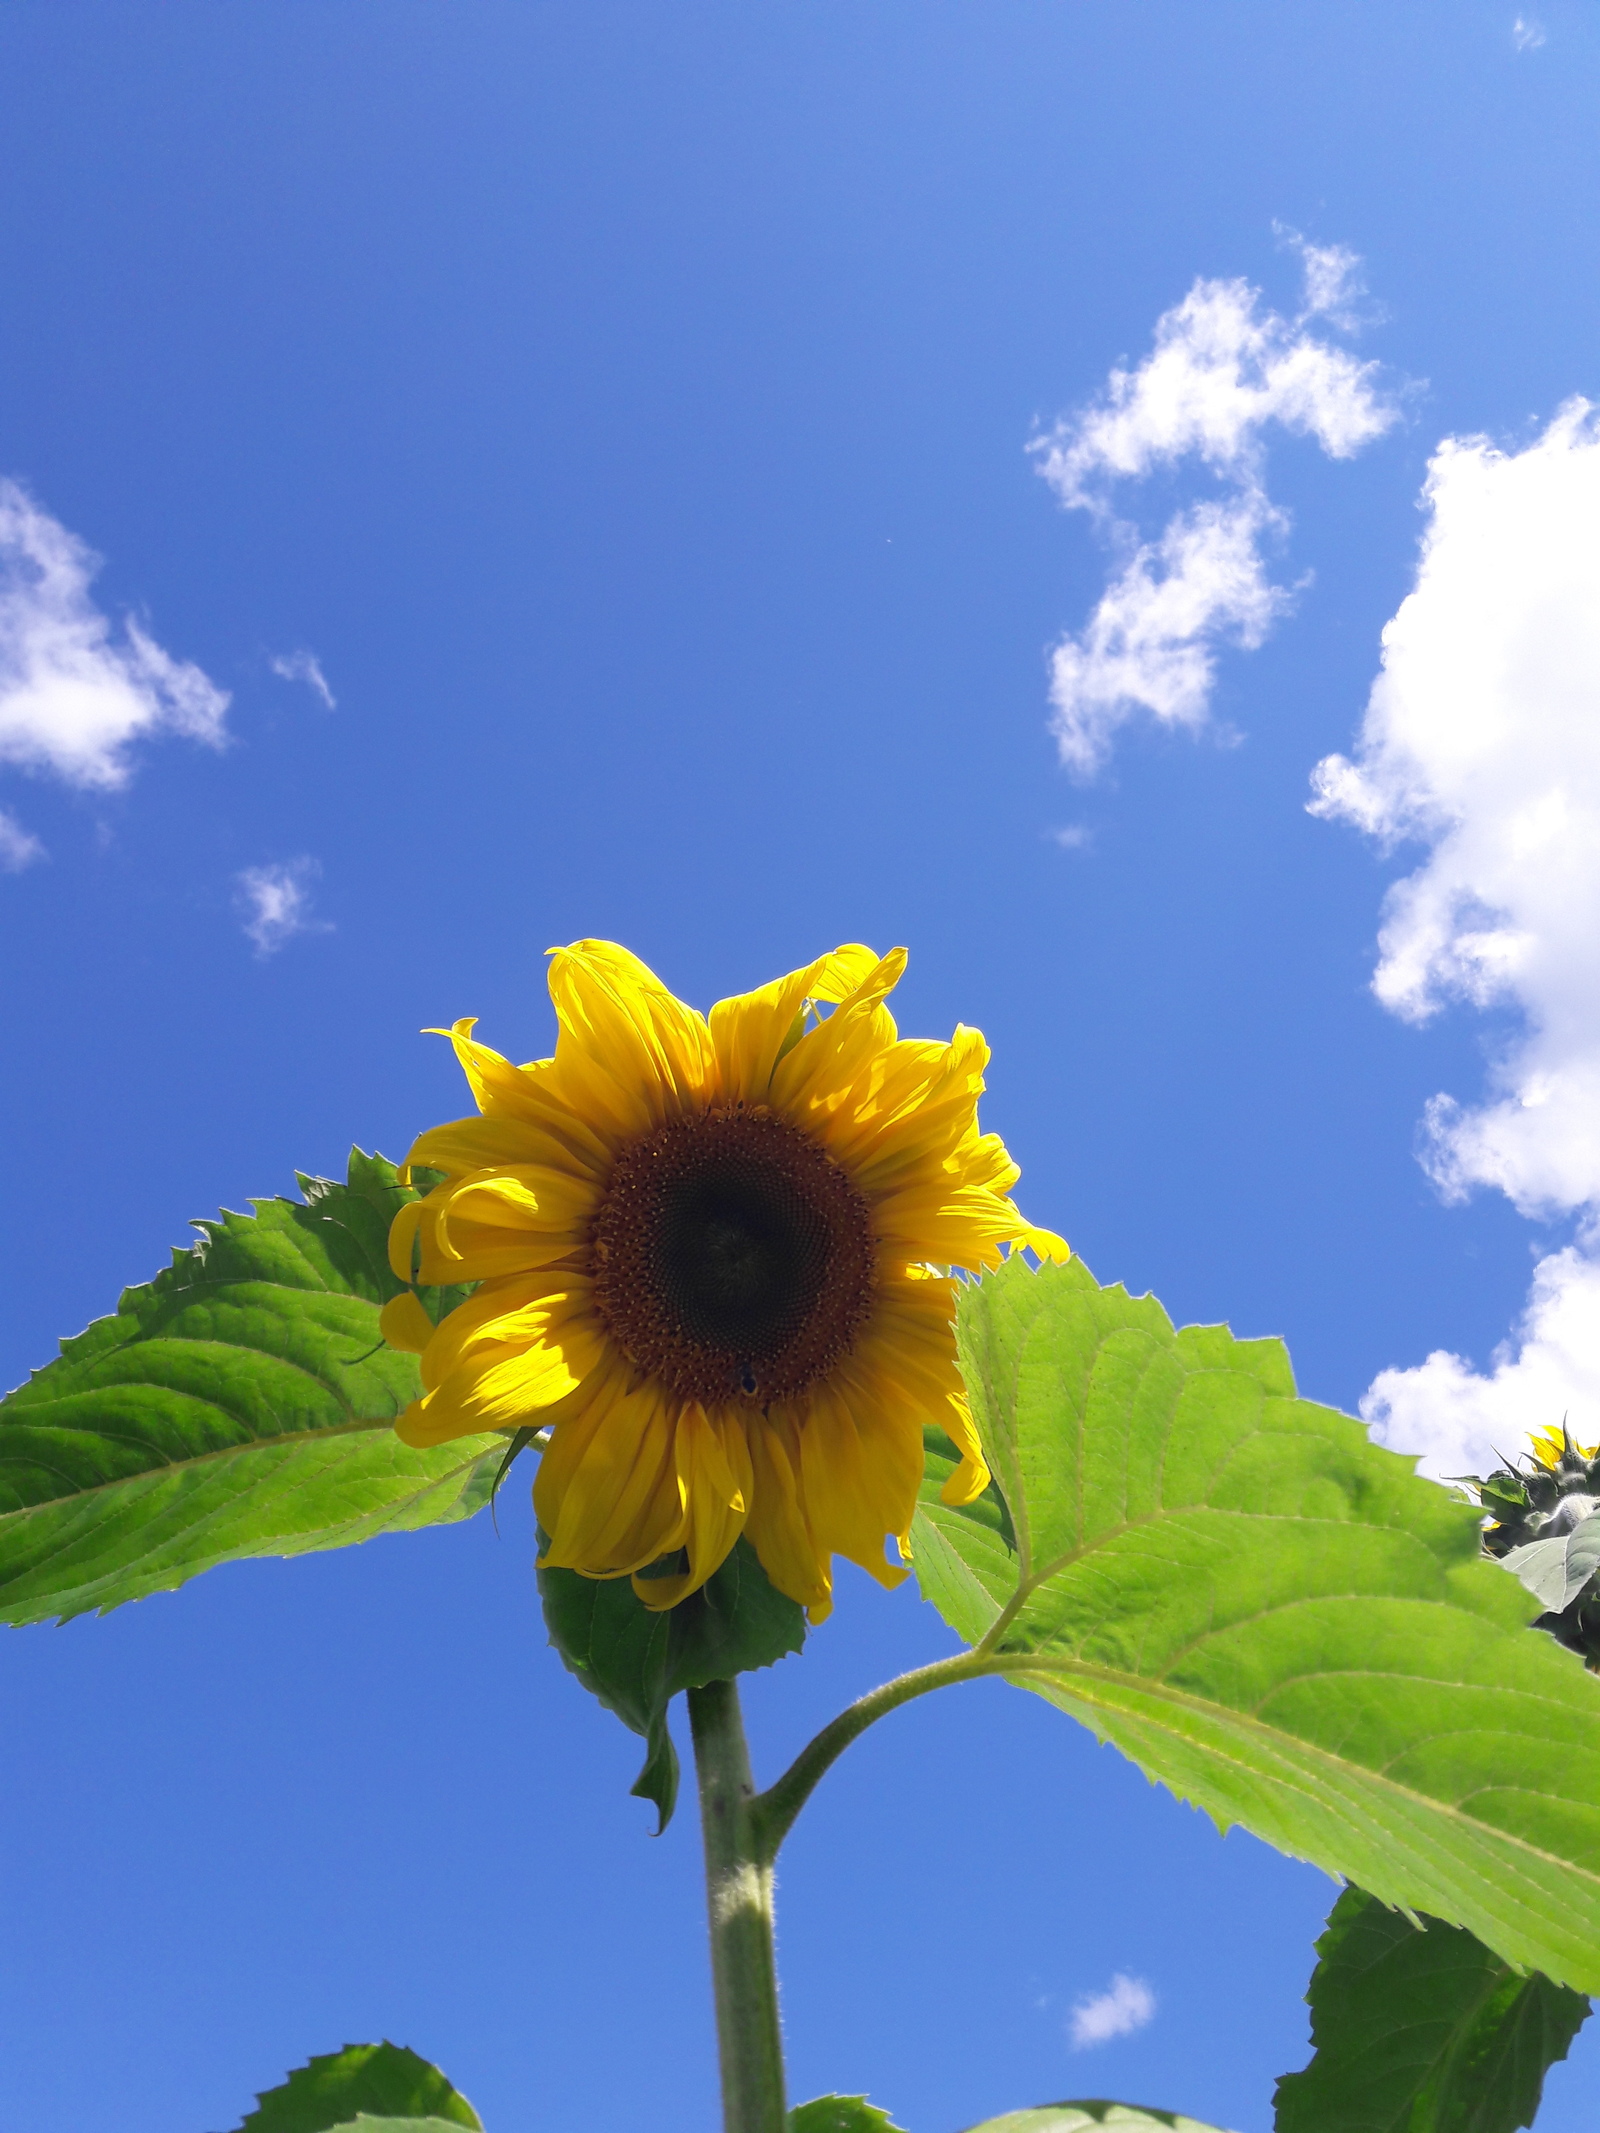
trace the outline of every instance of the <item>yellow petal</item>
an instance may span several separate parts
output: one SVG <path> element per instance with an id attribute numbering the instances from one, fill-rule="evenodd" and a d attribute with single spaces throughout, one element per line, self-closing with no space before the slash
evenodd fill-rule
<path id="1" fill-rule="evenodd" d="M 672 1412 L 654 1384 L 634 1390 L 612 1373 L 597 1398 L 584 1409 L 558 1419 L 533 1490 L 538 1520 L 550 1538 L 543 1562 L 600 1578 L 642 1569 L 683 1542 L 683 1507 L 675 1464 Z"/>
<path id="2" fill-rule="evenodd" d="M 380 1314 L 380 1331 L 386 1344 L 397 1351 L 421 1355 L 436 1331 L 434 1323 L 415 1294 L 408 1289 L 388 1300 Z"/>
<path id="3" fill-rule="evenodd" d="M 961 1454 L 960 1466 L 946 1480 L 940 1491 L 941 1502 L 957 1509 L 975 1501 L 988 1486 L 990 1475 L 966 1399 L 958 1396 L 951 1399 L 949 1414 L 944 1418 L 943 1426 Z"/>
<path id="4" fill-rule="evenodd" d="M 518 1283 L 487 1284 L 443 1320 L 423 1356 L 424 1396 L 396 1426 L 407 1443 L 432 1444 L 485 1431 L 542 1425 L 548 1410 L 571 1395 L 605 1359 L 605 1336 L 589 1305 L 588 1286 L 517 1305 Z"/>
<path id="5" fill-rule="evenodd" d="M 675 998 L 643 963 L 613 943 L 587 940 L 551 951 L 549 986 L 561 1030 L 554 1064 L 556 1085 L 578 1111 L 603 1115 L 613 1130 L 634 1134 L 710 1099 L 715 1087 L 715 1059 L 707 1026 L 700 1015 Z"/>
<path id="6" fill-rule="evenodd" d="M 633 1578 L 634 1592 L 651 1611 L 664 1611 L 700 1587 L 722 1565 L 744 1527 L 752 1491 L 751 1460 L 743 1426 L 725 1410 L 711 1415 L 697 1403 L 688 1403 L 679 1411 L 674 1432 L 674 1461 L 684 1520 L 684 1542 L 689 1557 L 687 1571 L 666 1576 Z"/>
<path id="7" fill-rule="evenodd" d="M 538 1165 L 520 1165 L 515 1170 L 477 1171 L 437 1186 L 391 1227 L 391 1253 L 405 1259 L 408 1234 L 415 1236 L 417 1273 L 424 1282 L 440 1284 L 475 1282 L 555 1264 L 581 1248 L 596 1199 L 596 1186 L 568 1172 Z"/>
<path id="8" fill-rule="evenodd" d="M 424 1384 L 432 1388 L 482 1350 L 514 1351 L 558 1337 L 567 1320 L 590 1307 L 592 1293 L 566 1276 L 536 1273 L 488 1281 L 446 1314 L 439 1324 L 422 1360 Z"/>
<path id="9" fill-rule="evenodd" d="M 812 1395 L 809 1414 L 800 1432 L 800 1478 L 807 1521 L 819 1545 L 854 1561 L 889 1590 L 901 1583 L 907 1574 L 903 1566 L 890 1565 L 883 1554 L 886 1537 L 909 1526 L 922 1466 L 921 1435 L 882 1416 L 857 1411 L 829 1382 Z"/>
<path id="10" fill-rule="evenodd" d="M 946 1180 L 938 1179 L 925 1185 L 917 1183 L 885 1196 L 874 1208 L 874 1223 L 886 1259 L 893 1262 L 924 1261 L 976 1270 L 999 1265 L 1003 1243 L 1036 1248 L 1046 1257 L 1071 1256 L 1068 1247 L 1051 1232 L 1036 1229 L 1025 1221 L 1013 1204 L 985 1187 L 950 1189 Z"/>
<path id="11" fill-rule="evenodd" d="M 778 1064 L 772 1078 L 772 1102 L 799 1125 L 812 1127 L 826 1145 L 830 1121 L 842 1110 L 863 1076 L 871 1074 L 876 1056 L 886 1052 L 898 1041 L 895 1023 L 882 1002 L 904 972 L 906 953 L 897 948 L 875 966 L 825 1020 L 806 1033 Z"/>
<path id="12" fill-rule="evenodd" d="M 848 996 L 880 962 L 874 953 L 859 944 L 846 944 L 810 964 L 752 992 L 722 1000 L 712 1008 L 709 1023 L 725 1101 L 764 1102 L 779 1055 L 796 1035 L 796 1024 L 808 1001 L 836 1002 Z"/>
<path id="13" fill-rule="evenodd" d="M 436 1169 L 452 1176 L 510 1165 L 539 1164 L 576 1171 L 581 1176 L 593 1178 L 593 1166 L 578 1163 L 569 1149 L 543 1126 L 521 1117 L 481 1116 L 452 1121 L 428 1130 L 417 1137 L 406 1158 L 406 1165 Z"/>
<path id="14" fill-rule="evenodd" d="M 781 1408 L 755 1417 L 747 1427 L 752 1466 L 752 1499 L 746 1531 L 766 1574 L 776 1589 L 809 1610 L 813 1622 L 825 1619 L 831 1607 L 832 1578 L 829 1552 L 819 1550 L 807 1526 L 801 1501 L 798 1474 L 799 1449 L 796 1424 Z"/>
<path id="15" fill-rule="evenodd" d="M 393 1218 L 388 1235 L 388 1255 L 391 1268 L 397 1278 L 408 1283 L 414 1279 L 414 1262 L 422 1213 L 422 1201 L 404 1202 Z"/>
<path id="16" fill-rule="evenodd" d="M 471 1037 L 477 1018 L 462 1018 L 448 1031 L 428 1032 L 449 1036 L 478 1106 L 487 1117 L 518 1120 L 552 1135 L 574 1160 L 602 1170 L 609 1164 L 613 1150 L 611 1140 L 595 1120 L 565 1102 L 555 1080 L 555 1061 L 538 1061 L 519 1066 Z"/>

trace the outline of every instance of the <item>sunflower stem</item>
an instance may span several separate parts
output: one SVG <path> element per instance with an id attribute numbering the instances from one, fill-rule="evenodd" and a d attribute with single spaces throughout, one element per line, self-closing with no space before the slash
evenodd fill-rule
<path id="1" fill-rule="evenodd" d="M 736 1684 L 731 1679 L 688 1690 L 688 1701 L 701 1809 L 725 2133 L 785 2133 L 787 2113 L 773 1933 L 773 1871 L 770 1856 L 763 1856 L 760 1826 L 751 1811 L 755 1795 Z"/>

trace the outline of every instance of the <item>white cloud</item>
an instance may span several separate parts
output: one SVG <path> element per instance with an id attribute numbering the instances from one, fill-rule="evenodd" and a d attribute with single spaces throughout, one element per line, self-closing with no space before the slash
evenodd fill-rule
<path id="1" fill-rule="evenodd" d="M 1439 1479 L 1488 1472 L 1504 1458 L 1523 1451 L 1530 1432 L 1569 1419 L 1575 1439 L 1586 1444 L 1600 1440 L 1600 1259 L 1591 1251 L 1571 1247 L 1543 1258 L 1536 1269 L 1529 1301 L 1515 1337 L 1496 1348 L 1487 1371 L 1480 1374 L 1460 1355 L 1438 1349 L 1417 1367 L 1381 1371 L 1362 1401 L 1361 1412 L 1385 1443 L 1421 1456 L 1421 1469 Z"/>
<path id="2" fill-rule="evenodd" d="M 1042 473 L 1068 506 L 1098 508 L 1106 479 L 1137 477 L 1195 454 L 1218 473 L 1254 472 L 1261 457 L 1262 433 L 1271 423 L 1314 437 L 1330 456 L 1347 458 L 1390 426 L 1395 414 L 1378 392 L 1375 367 L 1316 337 L 1308 322 L 1330 302 L 1343 307 L 1358 261 L 1342 247 L 1306 248 L 1308 305 L 1293 322 L 1262 308 L 1262 294 L 1243 280 L 1198 281 L 1181 303 L 1157 321 L 1154 351 L 1135 372 L 1114 368 L 1100 404 L 1064 421 L 1034 445 Z"/>
<path id="3" fill-rule="evenodd" d="M 1353 330 L 1360 322 L 1360 301 L 1366 294 L 1359 255 L 1345 245 L 1315 246 L 1296 231 L 1281 225 L 1274 225 L 1281 240 L 1301 255 L 1305 284 L 1305 304 L 1302 317 L 1322 316 L 1343 330 Z"/>
<path id="4" fill-rule="evenodd" d="M 271 956 L 299 933 L 333 931 L 328 923 L 312 916 L 312 884 L 320 875 L 320 866 L 313 858 L 304 857 L 245 870 L 237 876 L 238 904 L 245 932 L 261 958 Z"/>
<path id="5" fill-rule="evenodd" d="M 1103 760 L 1116 728 L 1141 709 L 1166 724 L 1197 730 L 1207 721 L 1218 645 L 1258 646 L 1290 596 L 1270 581 L 1262 546 L 1287 532 L 1287 517 L 1270 502 L 1263 480 L 1265 434 L 1272 426 L 1313 437 L 1332 458 L 1347 458 L 1393 423 L 1396 411 L 1378 389 L 1376 370 L 1312 330 L 1318 317 L 1348 326 L 1359 287 L 1357 258 L 1343 246 L 1315 247 L 1286 232 L 1302 254 L 1306 304 L 1292 321 L 1263 306 L 1262 294 L 1243 281 L 1201 281 L 1157 323 L 1154 350 L 1136 370 L 1114 368 L 1101 399 L 1032 442 L 1039 470 L 1067 508 L 1088 510 L 1130 554 L 1081 634 L 1064 637 L 1051 658 L 1053 725 L 1067 767 L 1086 776 Z M 1156 540 L 1145 541 L 1112 510 L 1116 486 L 1197 459 L 1224 486 L 1221 498 L 1179 509 Z"/>
<path id="6" fill-rule="evenodd" d="M 1371 694 L 1354 761 L 1332 756 L 1316 768 L 1312 812 L 1348 820 L 1385 841 L 1418 836 L 1430 846 L 1425 863 L 1388 894 L 1374 990 L 1391 1011 L 1420 1023 L 1451 999 L 1518 1009 L 1522 1028 L 1493 1068 L 1494 1102 L 1472 1110 L 1440 1097 L 1429 1110 L 1429 1169 L 1452 1196 L 1491 1183 L 1531 1215 L 1600 1206 L 1600 429 L 1587 402 L 1571 401 L 1532 447 L 1509 455 L 1482 439 L 1446 439 L 1432 461 L 1424 497 L 1431 513 L 1415 586 L 1383 633 L 1382 670 Z"/>
<path id="7" fill-rule="evenodd" d="M 1259 544 L 1264 533 L 1283 522 L 1258 491 L 1249 491 L 1230 503 L 1204 503 L 1174 516 L 1157 542 L 1140 545 L 1107 589 L 1081 637 L 1066 636 L 1051 657 L 1052 726 L 1064 764 L 1081 775 L 1090 775 L 1105 758 L 1114 731 L 1135 709 L 1146 709 L 1167 725 L 1198 729 L 1208 720 L 1217 644 L 1227 640 L 1249 650 L 1259 646 L 1289 596 L 1268 579 Z"/>
<path id="8" fill-rule="evenodd" d="M 1541 48 L 1546 41 L 1546 30 L 1534 18 L 1519 16 L 1513 22 L 1511 35 L 1515 48 L 1519 51 Z"/>
<path id="9" fill-rule="evenodd" d="M 1534 444 L 1509 453 L 1480 438 L 1446 439 L 1433 457 L 1423 498 L 1429 513 L 1415 586 L 1384 631 L 1382 659 L 1353 760 L 1331 756 L 1315 771 L 1312 812 L 1350 822 L 1386 844 L 1420 839 L 1427 855 L 1385 900 L 1374 991 L 1393 1013 L 1419 1023 L 1453 1000 L 1511 1011 L 1512 1031 L 1492 1057 L 1487 1101 L 1468 1106 L 1442 1093 L 1427 1106 L 1423 1163 L 1448 1199 L 1492 1185 L 1530 1217 L 1580 1216 L 1579 1244 L 1542 1260 L 1516 1349 L 1498 1352 L 1486 1376 L 1441 1353 L 1409 1372 L 1385 1372 L 1368 1395 L 1388 1440 L 1409 1449 L 1497 1422 L 1506 1451 L 1571 1405 L 1575 1430 L 1600 1436 L 1600 891 L 1600 422 L 1587 402 L 1571 400 Z"/>
<path id="10" fill-rule="evenodd" d="M 4 810 L 0 810 L 0 872 L 19 872 L 46 855 L 44 845 Z"/>
<path id="11" fill-rule="evenodd" d="M 134 742 L 165 731 L 220 747 L 229 698 L 195 665 L 175 660 L 129 616 L 117 634 L 88 591 L 100 563 L 88 548 L 11 481 L 0 481 L 0 761 L 51 774 L 81 788 L 106 789 L 124 785 L 131 773 L 130 750 Z"/>
<path id="12" fill-rule="evenodd" d="M 270 661 L 271 671 L 287 681 L 304 683 L 312 689 L 329 711 L 336 708 L 336 700 L 328 684 L 317 657 L 307 649 L 301 649 L 292 653 L 273 656 Z"/>
<path id="13" fill-rule="evenodd" d="M 1144 1980 L 1116 1973 L 1105 1991 L 1079 2000 L 1072 2009 L 1068 2022 L 1068 2033 L 1073 2050 L 1089 2049 L 1138 2030 L 1151 2022 L 1157 2007 L 1154 1993 Z"/>

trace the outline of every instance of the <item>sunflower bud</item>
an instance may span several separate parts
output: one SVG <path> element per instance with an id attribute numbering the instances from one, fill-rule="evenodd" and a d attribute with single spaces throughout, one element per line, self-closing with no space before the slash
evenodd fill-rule
<path id="1" fill-rule="evenodd" d="M 1600 1510 L 1600 1448 L 1575 1445 L 1564 1423 L 1533 1437 L 1520 1465 L 1508 1463 L 1484 1478 L 1461 1477 L 1489 1517 L 1482 1536 L 1485 1554 L 1502 1561 L 1535 1543 L 1563 1541 Z M 1596 1570 L 1562 1609 L 1545 1611 L 1534 1624 L 1580 1655 L 1591 1670 L 1600 1672 L 1600 1569 Z M 1521 1574 L 1522 1557 L 1506 1565 Z"/>

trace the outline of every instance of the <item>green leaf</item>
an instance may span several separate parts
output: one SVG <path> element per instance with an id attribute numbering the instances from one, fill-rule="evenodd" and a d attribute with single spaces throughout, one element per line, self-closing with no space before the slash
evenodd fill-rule
<path id="1" fill-rule="evenodd" d="M 438 2069 L 410 2049 L 385 2043 L 348 2045 L 339 2052 L 316 2057 L 289 2075 L 285 2082 L 258 2097 L 258 2107 L 245 2118 L 236 2133 L 325 2133 L 355 2123 L 369 2133 L 377 2129 L 445 2126 L 483 2133 L 477 2112 Z"/>
<path id="2" fill-rule="evenodd" d="M 331 2133 L 451 2133 L 452 2122 L 433 2117 L 376 2117 L 360 2112 L 353 2120 L 342 2122 L 339 2128 L 331 2129 Z"/>
<path id="3" fill-rule="evenodd" d="M 1098 2099 L 1088 2099 L 1043 2105 L 1006 2114 L 969 2129 L 967 2133 L 1091 2133 L 1091 2128 L 1116 2128 L 1120 2133 L 1200 2133 L 1219 2133 L 1217 2129 L 1181 2114 Z"/>
<path id="4" fill-rule="evenodd" d="M 996 1487 L 964 1513 L 937 1502 L 948 1462 L 932 1454 L 914 1544 L 923 1590 L 962 1637 L 1009 1661 L 1009 1678 L 1047 1697 L 1184 1799 L 1396 1904 L 1465 1926 L 1509 1961 L 1585 1990 L 1600 1990 L 1600 1682 L 1551 1639 L 1526 1633 L 1534 1603 L 1479 1552 L 1480 1512 L 1413 1474 L 1411 1462 L 1371 1444 L 1359 1422 L 1298 1398 L 1281 1342 L 1236 1340 L 1224 1326 L 1175 1330 L 1156 1301 L 1098 1285 L 1079 1263 L 1033 1271 L 1016 1259 L 963 1294 L 957 1328 L 967 1386 Z"/>
<path id="5" fill-rule="evenodd" d="M 1587 1999 L 1537 1973 L 1521 1976 L 1466 1931 L 1431 1920 L 1411 1921 L 1358 1888 L 1347 1888 L 1336 1903 L 1318 1947 L 1319 1962 L 1308 1993 L 1315 2055 L 1307 2069 L 1279 2080 L 1276 2096 L 1276 2133 L 1510 2133 L 1533 2124 L 1547 2068 L 1563 2058 L 1590 2009 Z"/>
<path id="6" fill-rule="evenodd" d="M 806 1628 L 803 1609 L 771 1586 L 751 1546 L 743 1538 L 705 1586 L 666 1612 L 652 1612 L 635 1596 L 629 1578 L 595 1580 L 566 1569 L 540 1568 L 537 1578 L 551 1641 L 567 1666 L 600 1701 L 647 1741 L 647 1760 L 632 1791 L 657 1805 L 659 1834 L 672 1818 L 680 1772 L 666 1717 L 669 1700 L 680 1691 L 765 1666 L 802 1647 Z M 659 1567 L 668 1573 L 681 1567 L 674 1557 Z"/>
<path id="7" fill-rule="evenodd" d="M 788 2119 L 788 2133 L 902 2133 L 886 2113 L 871 2105 L 864 2096 L 847 2096 L 831 2094 L 813 2100 L 792 2110 Z"/>
<path id="8" fill-rule="evenodd" d="M 1516 1576 L 1549 1613 L 1562 1613 L 1571 1605 L 1600 1568 L 1600 1513 L 1593 1513 L 1565 1534 L 1516 1546 L 1499 1559 L 1502 1567 Z"/>
<path id="9" fill-rule="evenodd" d="M 391 1212 L 411 1195 L 385 1160 L 352 1151 L 346 1184 L 302 1178 L 305 1201 L 255 1201 L 253 1213 L 197 1223 L 203 1238 L 148 1284 L 125 1291 L 114 1316 L 98 1320 L 0 1403 L 0 1622 L 25 1623 L 109 1607 L 175 1586 L 221 1561 L 316 1551 L 470 1515 L 485 1503 L 505 1439 L 484 1435 L 419 1452 L 401 1444 L 390 1424 L 419 1390 L 416 1358 L 386 1349 L 377 1330 L 380 1305 L 400 1290 L 383 1250 Z M 424 1304 L 436 1317 L 464 1291 L 421 1291 Z"/>

